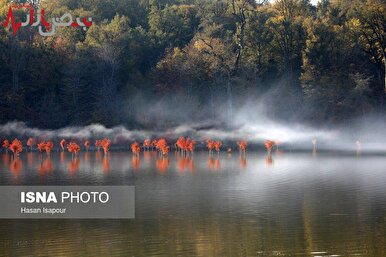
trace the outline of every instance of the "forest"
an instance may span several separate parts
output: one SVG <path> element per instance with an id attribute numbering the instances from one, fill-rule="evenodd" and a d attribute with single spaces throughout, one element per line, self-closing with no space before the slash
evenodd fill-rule
<path id="1" fill-rule="evenodd" d="M 232 121 L 239 110 L 248 104 L 250 111 L 263 108 L 267 116 L 280 120 L 300 121 L 316 125 L 323 123 L 336 124 L 365 115 L 386 113 L 385 103 L 386 31 L 386 0 L 323 0 L 314 5 L 308 0 L 112 0 L 42 0 L 35 2 L 36 8 L 44 8 L 48 17 L 70 13 L 78 17 L 92 17 L 93 25 L 86 30 L 74 27 L 61 27 L 54 36 L 46 37 L 40 36 L 35 26 L 22 28 L 13 36 L 12 26 L 3 26 L 7 16 L 10 0 L 0 0 L 0 124 L 16 120 L 41 128 L 58 128 L 71 125 L 79 126 L 98 123 L 108 126 L 123 125 L 131 129 L 144 129 L 152 126 L 167 127 L 186 122 L 207 121 Z M 16 20 L 25 20 L 26 11 L 15 10 Z"/>

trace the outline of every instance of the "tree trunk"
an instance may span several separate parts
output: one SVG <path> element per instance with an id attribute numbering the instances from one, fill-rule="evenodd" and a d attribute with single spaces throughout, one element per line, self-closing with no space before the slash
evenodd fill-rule
<path id="1" fill-rule="evenodd" d="M 383 60 L 383 87 L 385 94 L 386 92 L 386 57 L 384 57 Z"/>
<path id="2" fill-rule="evenodd" d="M 228 125 L 232 125 L 231 124 L 233 117 L 233 104 L 232 89 L 231 78 L 230 74 L 228 74 L 227 91 L 227 113 Z"/>

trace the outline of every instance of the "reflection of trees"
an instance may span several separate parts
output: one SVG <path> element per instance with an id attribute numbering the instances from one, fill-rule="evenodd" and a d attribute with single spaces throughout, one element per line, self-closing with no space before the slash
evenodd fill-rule
<path id="1" fill-rule="evenodd" d="M 165 172 L 169 169 L 170 161 L 169 163 L 169 158 L 167 157 L 163 157 L 161 158 L 157 158 L 156 163 L 156 167 L 157 171 L 161 174 L 165 174 Z"/>
<path id="2" fill-rule="evenodd" d="M 10 167 L 9 165 L 10 169 L 10 170 L 13 176 L 17 177 L 20 176 L 23 168 L 22 162 L 20 158 L 14 158 L 11 162 Z"/>
<path id="3" fill-rule="evenodd" d="M 76 157 L 72 159 L 68 166 L 68 169 L 69 175 L 75 175 L 79 170 L 80 161 L 78 157 Z"/>
<path id="4" fill-rule="evenodd" d="M 135 172 L 139 170 L 140 164 L 140 159 L 137 155 L 133 155 L 132 158 L 132 165 L 133 169 Z"/>
<path id="5" fill-rule="evenodd" d="M 316 249 L 313 243 L 313 239 L 312 237 L 313 233 L 312 228 L 312 215 L 313 217 L 310 195 L 306 193 L 303 197 L 302 211 L 303 225 L 304 234 L 305 254 L 310 253 Z"/>
<path id="6" fill-rule="evenodd" d="M 108 157 L 105 155 L 102 162 L 102 168 L 104 173 L 109 173 L 110 171 L 110 162 L 109 157 Z"/>

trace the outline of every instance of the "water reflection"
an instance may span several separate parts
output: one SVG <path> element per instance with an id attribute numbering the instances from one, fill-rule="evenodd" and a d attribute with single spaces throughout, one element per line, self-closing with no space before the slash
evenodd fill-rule
<path id="1" fill-rule="evenodd" d="M 166 158 L 158 157 L 149 151 L 148 157 L 134 158 L 127 152 L 111 152 L 107 157 L 82 154 L 72 160 L 70 153 L 54 153 L 48 158 L 34 152 L 30 155 L 22 154 L 19 158 L 4 160 L 6 155 L 2 154 L 0 181 L 3 185 L 15 184 L 84 185 L 136 185 L 136 218 L 132 220 L 0 220 L 0 255 L 9 256 L 213 256 L 339 256 L 384 256 L 386 249 L 386 177 L 384 170 L 385 156 L 363 156 L 357 159 L 355 154 L 342 156 L 320 152 L 313 158 L 310 153 L 284 153 L 278 157 L 275 152 L 268 156 L 260 152 L 249 152 L 245 159 L 235 152 L 229 159 L 227 153 L 211 156 L 199 152 L 188 158 L 172 154 Z M 39 166 L 50 171 L 39 173 Z M 196 171 L 190 175 L 180 176 L 192 170 Z M 109 172 L 102 172 L 107 165 Z"/>
<path id="2" fill-rule="evenodd" d="M 95 158 L 96 162 L 101 162 L 102 158 L 102 155 L 101 150 L 100 152 L 99 150 L 95 152 Z"/>
<path id="3" fill-rule="evenodd" d="M 240 168 L 244 170 L 245 168 L 246 170 L 247 165 L 247 161 L 246 156 L 241 155 L 239 158 L 239 160 Z"/>
<path id="4" fill-rule="evenodd" d="M 195 170 L 195 166 L 194 161 L 192 156 L 177 156 L 177 168 L 180 172 L 180 173 L 184 174 L 186 170 L 193 174 Z"/>
<path id="5" fill-rule="evenodd" d="M 14 177 L 16 177 L 20 176 L 23 168 L 23 166 L 22 162 L 20 158 L 16 157 L 17 158 L 12 158 L 12 159 L 11 163 L 9 167 L 10 171 Z"/>
<path id="6" fill-rule="evenodd" d="M 133 155 L 132 158 L 132 167 L 135 172 L 137 172 L 139 170 L 140 166 L 140 160 L 139 156 L 135 155 Z M 149 155 L 148 158 L 150 157 Z M 148 159 L 147 161 L 149 161 Z"/>
<path id="7" fill-rule="evenodd" d="M 150 162 L 152 158 L 152 154 L 155 152 L 151 151 L 153 152 L 148 151 L 144 151 L 143 154 L 143 156 L 144 162 L 148 163 Z"/>
<path id="8" fill-rule="evenodd" d="M 274 162 L 271 154 L 269 153 L 268 153 L 265 160 L 266 166 L 268 167 L 272 166 Z"/>
<path id="9" fill-rule="evenodd" d="M 3 153 L 2 160 L 3 161 L 3 165 L 4 167 L 8 167 L 10 159 L 10 155 L 7 151 L 6 153 Z"/>
<path id="10" fill-rule="evenodd" d="M 88 151 L 84 153 L 84 159 L 86 163 L 89 163 L 90 161 L 90 154 Z"/>
<path id="11" fill-rule="evenodd" d="M 51 162 L 51 158 L 49 156 L 46 158 L 41 157 L 41 160 L 38 169 L 39 176 L 44 176 L 53 171 L 54 170 L 54 166 L 52 160 Z"/>
<path id="12" fill-rule="evenodd" d="M 27 155 L 27 166 L 29 167 L 33 166 L 34 160 L 34 154 L 31 152 L 29 152 L 25 155 Z"/>
<path id="13" fill-rule="evenodd" d="M 156 163 L 156 168 L 159 173 L 160 174 L 162 175 L 166 173 L 166 172 L 169 168 L 170 163 L 169 161 L 169 157 L 160 157 L 162 158 L 157 158 Z"/>
<path id="14" fill-rule="evenodd" d="M 74 159 L 73 157 L 68 165 L 68 171 L 70 176 L 72 176 L 76 175 L 79 170 L 80 162 L 79 158 L 78 157 L 74 157 Z"/>
<path id="15" fill-rule="evenodd" d="M 105 174 L 109 173 L 110 171 L 110 162 L 109 157 L 105 155 L 103 158 L 102 165 L 102 169 Z"/>

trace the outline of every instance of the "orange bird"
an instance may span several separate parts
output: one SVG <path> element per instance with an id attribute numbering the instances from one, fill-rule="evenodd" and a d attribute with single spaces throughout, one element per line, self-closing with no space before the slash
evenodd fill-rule
<path id="1" fill-rule="evenodd" d="M 241 153 L 245 153 L 246 151 L 247 145 L 248 145 L 247 141 L 238 141 L 237 143 L 240 151 Z"/>
<path id="2" fill-rule="evenodd" d="M 164 147 L 161 149 L 162 156 L 163 155 L 164 156 L 168 155 L 169 151 L 170 151 L 170 147 L 168 146 Z"/>
<path id="3" fill-rule="evenodd" d="M 34 138 L 29 138 L 27 141 L 27 146 L 29 146 L 31 151 L 32 151 L 32 148 L 35 143 L 35 142 Z"/>
<path id="4" fill-rule="evenodd" d="M 63 152 L 65 150 L 66 142 L 65 138 L 64 140 L 63 138 L 60 142 L 60 146 L 61 146 Z"/>
<path id="5" fill-rule="evenodd" d="M 90 146 L 90 143 L 87 139 L 84 143 L 84 145 L 86 149 L 87 152 Z"/>
<path id="6" fill-rule="evenodd" d="M 76 143 L 74 142 L 70 142 L 67 146 L 68 153 L 69 152 L 73 154 L 73 155 L 77 156 L 77 155 L 80 150 L 80 146 Z"/>
<path id="7" fill-rule="evenodd" d="M 214 148 L 215 141 L 213 141 L 210 139 L 208 139 L 207 142 L 207 147 L 209 151 L 209 154 L 211 154 Z"/>
<path id="8" fill-rule="evenodd" d="M 176 142 L 176 144 L 175 144 L 177 148 L 177 150 L 184 150 L 184 149 L 186 145 L 186 139 L 184 137 L 180 137 Z"/>
<path id="9" fill-rule="evenodd" d="M 12 151 L 14 156 L 18 156 L 22 151 L 23 150 L 22 143 L 20 140 L 16 139 L 15 138 L 9 146 L 9 149 Z"/>
<path id="10" fill-rule="evenodd" d="M 166 140 L 167 139 L 162 138 L 158 140 L 157 141 L 155 146 L 157 150 L 158 150 L 160 154 L 164 155 L 164 156 L 168 154 L 170 149 Z"/>
<path id="11" fill-rule="evenodd" d="M 155 140 L 152 140 L 151 144 L 154 151 L 154 148 L 156 148 L 157 142 L 156 138 Z"/>
<path id="12" fill-rule="evenodd" d="M 102 140 L 101 143 L 102 147 L 104 151 L 104 154 L 107 154 L 109 150 L 111 145 L 111 141 L 108 139 L 106 138 Z"/>
<path id="13" fill-rule="evenodd" d="M 37 147 L 39 152 L 43 152 L 41 151 L 45 150 L 45 145 L 46 143 L 44 141 L 39 143 L 38 142 Z"/>
<path id="14" fill-rule="evenodd" d="M 140 154 L 140 147 L 139 143 L 135 142 L 131 144 L 131 149 L 133 154 L 137 156 Z"/>
<path id="15" fill-rule="evenodd" d="M 187 150 L 185 151 L 193 153 L 195 149 L 196 145 L 196 141 L 192 140 L 189 139 L 187 142 L 187 147 L 186 145 Z"/>
<path id="16" fill-rule="evenodd" d="M 5 148 L 5 149 L 7 152 L 10 145 L 9 141 L 7 139 L 3 141 L 2 147 Z"/>
<path id="17" fill-rule="evenodd" d="M 274 146 L 274 142 L 270 140 L 266 140 L 264 144 L 269 154 L 270 154 L 273 146 Z"/>
<path id="18" fill-rule="evenodd" d="M 184 154 L 193 153 L 193 152 L 195 148 L 196 142 L 193 140 L 189 138 L 180 137 L 176 142 L 175 145 L 177 149 L 178 150 L 179 150 Z"/>
<path id="19" fill-rule="evenodd" d="M 152 143 L 150 139 L 145 139 L 143 144 L 144 150 L 148 150 L 146 151 L 150 150 L 150 149 L 152 145 Z"/>
<path id="20" fill-rule="evenodd" d="M 45 143 L 44 149 L 45 149 L 47 155 L 50 155 L 50 153 L 54 145 L 52 141 L 47 141 L 49 142 Z"/>
<path id="21" fill-rule="evenodd" d="M 95 143 L 95 145 L 98 151 L 100 151 L 100 149 L 102 146 L 102 140 L 96 140 Z"/>
<path id="22" fill-rule="evenodd" d="M 217 153 L 219 153 L 222 145 L 222 142 L 220 141 L 215 141 L 214 144 L 214 149 L 215 149 Z"/>

